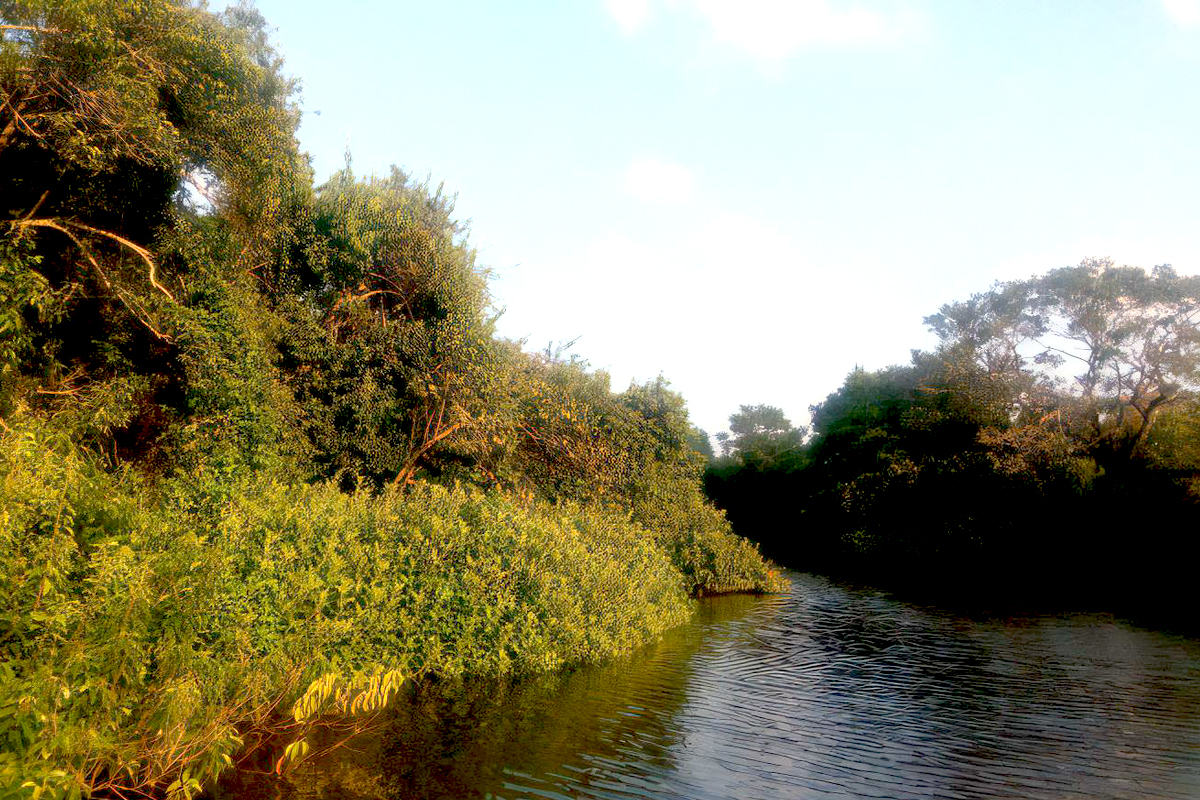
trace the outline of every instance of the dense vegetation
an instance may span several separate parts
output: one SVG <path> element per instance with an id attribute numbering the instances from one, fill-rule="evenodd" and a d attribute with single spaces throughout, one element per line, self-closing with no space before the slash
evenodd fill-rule
<path id="1" fill-rule="evenodd" d="M 914 352 L 911 364 L 870 372 L 854 369 L 840 388 L 812 409 L 812 434 L 794 429 L 777 409 L 745 406 L 734 416 L 724 458 L 711 465 L 706 477 L 708 492 L 727 510 L 736 530 L 762 542 L 767 553 L 787 564 L 953 588 L 986 589 L 1013 598 L 1086 591 L 1121 608 L 1179 612 L 1191 574 L 1181 558 L 1195 535 L 1200 484 L 1200 277 L 1181 276 L 1165 265 L 1147 271 L 1091 259 L 1026 280 L 1004 283 L 965 302 L 948 304 L 924 321 L 942 341 L 936 352 Z"/>
<path id="2" fill-rule="evenodd" d="M 295 140 L 294 84 L 284 76 L 257 13 L 243 5 L 219 14 L 173 0 L 0 0 L 0 561 L 0 796 L 193 795 L 240 755 L 267 741 L 286 746 L 276 770 L 304 756 L 315 723 L 353 725 L 380 708 L 408 676 L 542 670 L 626 651 L 685 618 L 689 593 L 772 590 L 780 579 L 701 494 L 702 458 L 682 400 L 662 379 L 614 393 L 606 375 L 553 352 L 532 355 L 495 336 L 486 278 L 443 190 L 399 172 L 361 180 L 347 167 L 317 187 Z"/>

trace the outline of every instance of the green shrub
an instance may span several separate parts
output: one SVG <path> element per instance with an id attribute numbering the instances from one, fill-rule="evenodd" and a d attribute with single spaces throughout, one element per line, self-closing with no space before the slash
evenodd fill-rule
<path id="1" fill-rule="evenodd" d="M 163 785 L 183 771 L 212 777 L 241 743 L 235 725 L 246 712 L 230 699 L 248 697 L 247 684 L 255 675 L 239 675 L 239 664 L 213 658 L 208 643 L 215 620 L 209 612 L 216 590 L 206 579 L 216 555 L 198 536 L 175 532 L 148 510 L 131 475 L 109 476 L 95 467 L 56 429 L 27 420 L 13 424 L 0 440 L 0 594 L 2 604 L 0 692 L 0 792 L 19 790 L 54 798 L 114 786 L 136 790 Z M 263 690 L 279 683 L 260 681 Z"/>
<path id="2" fill-rule="evenodd" d="M 293 485 L 261 479 L 239 484 L 217 512 L 205 503 L 182 505 L 170 491 L 155 498 L 129 473 L 107 475 L 51 427 L 25 415 L 0 436 L 0 649 L 0 788 L 58 796 L 109 788 L 191 794 L 225 768 L 247 739 L 287 731 L 301 757 L 307 724 L 377 710 L 403 676 L 545 670 L 628 651 L 688 616 L 685 583 L 652 536 L 625 517 L 572 505 L 520 504 L 505 495 L 419 484 L 406 493 L 341 493 L 333 484 Z"/>
<path id="3" fill-rule="evenodd" d="M 685 618 L 687 607 L 683 587 L 669 560 L 644 531 L 622 518 L 579 507 L 521 506 L 503 495 L 419 483 L 403 496 L 400 492 L 343 494 L 330 484 L 302 487 L 268 483 L 238 497 L 219 521 L 215 534 L 229 555 L 226 579 L 244 587 L 226 613 L 243 646 L 263 655 L 294 641 L 302 641 L 304 651 L 326 654 L 325 668 L 354 671 L 378 664 L 400 665 L 408 674 L 504 673 L 516 670 L 546 669 L 627 651 Z"/>
<path id="4" fill-rule="evenodd" d="M 703 498 L 693 481 L 650 469 L 644 474 L 633 500 L 633 518 L 648 529 L 682 575 L 689 593 L 698 596 L 732 592 L 778 592 L 784 590 L 786 581 L 761 555 L 756 545 L 734 534 L 724 514 Z"/>

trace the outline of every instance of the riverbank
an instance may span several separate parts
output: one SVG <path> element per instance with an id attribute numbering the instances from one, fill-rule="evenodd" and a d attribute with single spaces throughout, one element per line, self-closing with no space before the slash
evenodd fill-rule
<path id="1" fill-rule="evenodd" d="M 365 726 L 412 677 L 538 673 L 626 654 L 682 620 L 695 593 L 770 590 L 779 579 L 700 492 L 703 457 L 683 398 L 661 377 L 613 391 L 609 377 L 563 347 L 534 352 L 498 336 L 488 274 L 454 209 L 454 191 L 395 167 L 356 177 L 349 164 L 318 181 L 295 139 L 301 119 L 297 80 L 285 74 L 267 22 L 248 4 L 217 12 L 189 2 L 117 0 L 98 4 L 18 3 L 4 6 L 0 163 L 7 222 L 0 224 L 0 794 L 71 800 L 85 795 L 189 799 L 262 740 L 284 745 L 276 772 L 306 757 L 307 733 L 317 725 Z"/>
<path id="2" fill-rule="evenodd" d="M 790 592 L 762 597 L 722 597 L 698 601 L 691 619 L 626 658 L 530 678 L 422 682 L 406 688 L 373 731 L 277 780 L 247 774 L 222 784 L 218 800 L 276 797 L 418 797 L 430 800 L 493 797 L 643 798 L 647 800 L 770 800 L 783 797 L 953 797 L 1054 799 L 1070 795 L 1105 800 L 1194 798 L 1200 785 L 1200 641 L 1097 614 L 1047 613 L 972 615 L 907 603 L 879 591 L 846 585 L 817 575 L 789 573 Z"/>
<path id="3" fill-rule="evenodd" d="M 264 478 L 225 488 L 223 495 L 197 494 L 183 481 L 152 485 L 128 470 L 112 474 L 53 430 L 26 420 L 0 435 L 0 540 L 4 610 L 0 639 L 7 651 L 0 688 L 0 728 L 7 746 L 0 760 L 0 783 L 15 787 L 29 783 L 51 797 L 98 791 L 194 794 L 264 738 L 300 744 L 314 725 L 364 725 L 411 676 L 498 675 L 549 671 L 626 654 L 688 618 L 690 590 L 772 590 L 777 579 L 753 549 L 731 535 L 678 541 L 649 531 L 622 515 L 570 503 L 522 502 L 501 493 L 422 484 L 400 491 L 342 493 L 335 485 L 285 483 Z M 712 570 L 709 582 L 695 587 L 698 563 Z M 301 759 L 306 745 L 296 744 L 287 759 Z"/>

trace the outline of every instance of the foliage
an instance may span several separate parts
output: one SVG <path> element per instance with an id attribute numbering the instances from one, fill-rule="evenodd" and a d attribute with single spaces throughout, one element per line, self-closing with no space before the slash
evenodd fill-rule
<path id="1" fill-rule="evenodd" d="M 811 409 L 814 434 L 800 455 L 779 466 L 727 462 L 708 469 L 705 488 L 741 532 L 762 543 L 765 553 L 790 565 L 873 574 L 888 581 L 908 580 L 973 590 L 989 587 L 1005 592 L 1022 579 L 1039 591 L 1086 588 L 1112 597 L 1118 590 L 1105 582 L 1119 569 L 1147 575 L 1172 573 L 1160 554 L 1186 551 L 1190 525 L 1154 524 L 1159 515 L 1171 513 L 1194 519 L 1200 470 L 1196 397 L 1200 352 L 1200 283 L 1162 266 L 1150 272 L 1091 258 L 1076 266 L 1000 285 L 965 302 L 948 304 L 926 321 L 943 341 L 934 353 L 914 352 L 911 365 L 850 373 L 841 387 Z M 1152 587 L 1125 575 L 1121 585 L 1140 603 L 1169 591 L 1170 578 Z M 745 427 L 746 408 L 732 419 Z"/>
<path id="2" fill-rule="evenodd" d="M 716 457 L 709 434 L 705 430 L 691 424 L 688 436 L 688 443 L 692 450 L 702 457 L 705 463 L 710 462 Z"/>
<path id="3" fill-rule="evenodd" d="M 349 483 L 362 476 L 377 484 L 412 481 L 420 467 L 438 472 L 449 459 L 473 464 L 484 460 L 495 446 L 497 423 L 492 401 L 499 397 L 500 353 L 492 338 L 484 274 L 464 240 L 464 227 L 452 219 L 453 200 L 395 169 L 387 178 L 357 182 L 347 167 L 317 190 L 313 242 L 305 262 L 291 265 L 299 295 L 286 305 L 289 325 L 281 344 L 283 370 L 305 414 L 305 429 L 313 445 L 320 473 Z"/>
<path id="4" fill-rule="evenodd" d="M 1040 277 L 1004 284 L 965 303 L 950 304 L 926 320 L 948 348 L 955 349 L 993 374 L 1006 375 L 1036 390 L 1016 399 L 1026 416 L 1048 410 L 1075 447 L 1115 470 L 1135 455 L 1149 434 L 1161 409 L 1200 389 L 1200 277 L 1180 277 L 1168 266 L 1158 266 L 1148 273 L 1140 268 L 1114 265 L 1110 259 L 1086 259 L 1077 266 L 1058 269 Z"/>
<path id="5" fill-rule="evenodd" d="M 13 194 L 27 199 L 16 208 L 31 209 L 43 191 L 51 196 L 39 210 L 47 217 L 87 215 L 113 221 L 129 202 L 157 205 L 164 183 L 172 193 L 181 173 L 227 217 L 251 220 L 271 214 L 282 165 L 291 166 L 294 150 L 291 136 L 298 117 L 287 101 L 295 85 L 280 75 L 278 60 L 265 41 L 265 21 L 245 5 L 218 16 L 188 5 L 154 0 L 8 0 L 0 9 L 6 26 L 0 71 L 5 103 L 0 153 L 7 165 L 26 165 L 5 174 L 14 176 Z M 49 177 L 49 163 L 59 172 L 57 181 Z M 163 219 L 161 209 L 151 222 Z"/>
<path id="6" fill-rule="evenodd" d="M 487 281 L 445 191 L 395 170 L 384 178 L 356 179 L 348 166 L 317 188 L 295 141 L 294 81 L 284 75 L 258 12 L 243 4 L 219 14 L 174 0 L 0 0 L 0 286 L 0 795 L 75 797 L 86 794 L 194 796 L 237 758 L 278 749 L 269 766 L 280 773 L 307 757 L 316 725 L 352 731 L 371 723 L 403 682 L 414 676 L 539 671 L 628 652 L 685 617 L 688 593 L 772 589 L 780 579 L 700 494 L 701 463 L 683 400 L 661 380 L 616 393 L 583 363 L 533 355 L 495 337 Z"/>
<path id="7" fill-rule="evenodd" d="M 419 484 L 403 495 L 397 492 L 344 494 L 325 484 L 301 491 L 291 486 L 261 486 L 225 512 L 220 537 L 231 542 L 246 590 L 238 597 L 239 626 L 253 642 L 269 642 L 293 629 L 306 631 L 308 648 L 355 669 L 371 663 L 400 663 L 407 673 L 459 674 L 469 670 L 500 673 L 519 668 L 544 669 L 628 649 L 676 618 L 684 609 L 680 580 L 642 531 L 619 518 L 582 509 L 522 508 L 501 495 Z M 639 587 L 632 592 L 631 575 L 638 576 Z"/>
<path id="8" fill-rule="evenodd" d="M 54 290 L 43 275 L 34 268 L 40 259 L 32 254 L 28 242 L 0 242 L 0 417 L 12 414 L 15 397 L 19 394 L 18 383 L 23 367 L 37 361 L 39 355 L 34 328 L 30 323 L 29 317 L 38 322 L 52 321 L 61 316 L 66 292 Z"/>
<path id="9" fill-rule="evenodd" d="M 6 501 L 0 519 L 5 607 L 0 643 L 6 652 L 0 686 L 0 736 L 5 744 L 0 762 L 0 784 L 11 789 L 22 786 L 49 797 L 69 796 L 113 786 L 135 789 L 166 783 L 171 775 L 213 774 L 240 742 L 229 710 L 239 711 L 238 665 L 205 659 L 205 631 L 213 625 L 215 615 L 201 613 L 213 597 L 205 572 L 212 562 L 193 533 L 168 538 L 160 522 L 145 512 L 135 489 L 119 490 L 117 482 L 90 463 L 61 433 L 48 426 L 19 423 L 0 440 L 0 483 Z M 234 690 L 219 703 L 224 681 Z M 125 475 L 126 487 L 137 481 Z"/>
<path id="10" fill-rule="evenodd" d="M 288 227 L 285 212 L 308 190 L 308 176 L 292 137 L 298 118 L 288 99 L 293 89 L 266 42 L 263 21 L 251 8 L 239 7 L 220 15 L 166 0 L 83 1 L 17 0 L 0 5 L 3 36 L 0 65 L 0 170 L 5 174 L 2 270 L 3 353 L 22 353 L 0 367 L 0 413 L 10 414 L 20 406 L 51 414 L 113 460 L 137 460 L 159 471 L 179 466 L 169 443 L 192 437 L 188 418 L 195 409 L 230 418 L 253 416 L 243 396 L 222 380 L 239 352 L 260 352 L 262 321 L 240 287 L 261 260 L 270 261 Z M 263 459 L 261 430 L 236 457 L 250 467 Z M 215 364 L 205 348 L 216 339 L 225 343 L 225 363 Z M 249 382 L 262 384 L 262 375 L 233 369 Z M 248 435 L 244 425 L 231 426 L 236 438 Z M 240 292 L 241 309 L 226 301 Z"/>
<path id="11" fill-rule="evenodd" d="M 781 409 L 772 406 L 760 405 L 753 406 L 743 405 L 738 412 L 730 416 L 730 433 L 720 432 L 717 436 L 722 448 L 722 456 L 726 459 L 736 459 L 748 465 L 767 467 L 773 463 L 787 458 L 800 449 L 806 432 L 805 428 L 794 428 Z"/>
<path id="12" fill-rule="evenodd" d="M 654 534 L 689 582 L 689 589 L 698 595 L 729 591 L 777 591 L 782 581 L 749 544 L 734 535 L 723 515 L 704 500 L 701 490 L 704 457 L 691 446 L 695 436 L 683 399 L 662 377 L 642 385 L 634 384 L 621 394 L 610 393 L 606 373 L 589 373 L 585 361 L 554 358 L 549 352 L 529 362 L 518 384 L 519 436 L 506 464 L 518 473 L 525 490 L 554 499 L 567 499 L 623 509 Z"/>
<path id="13" fill-rule="evenodd" d="M 49 426 L 20 422 L 0 440 L 0 482 L 6 499 L 0 535 L 4 606 L 0 642 L 5 651 L 0 720 L 6 780 L 47 786 L 144 790 L 187 775 L 203 784 L 238 754 L 243 738 L 281 729 L 273 710 L 296 700 L 295 723 L 379 710 L 401 676 L 542 670 L 628 651 L 688 614 L 684 583 L 653 537 L 624 517 L 579 507 L 521 506 L 501 495 L 421 484 L 406 494 L 342 493 L 330 484 L 301 487 L 259 480 L 242 487 L 215 516 L 208 509 L 176 510 L 151 502 L 132 475 L 118 483 Z"/>

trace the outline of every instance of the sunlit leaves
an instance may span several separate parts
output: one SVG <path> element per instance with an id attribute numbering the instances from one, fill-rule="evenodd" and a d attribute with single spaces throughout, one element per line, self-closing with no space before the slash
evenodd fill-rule
<path id="1" fill-rule="evenodd" d="M 282 341 L 283 368 L 297 398 L 307 410 L 306 430 L 313 443 L 319 470 L 348 480 L 360 475 L 378 484 L 410 481 L 420 468 L 437 468 L 444 458 L 481 461 L 493 450 L 495 408 L 503 398 L 501 355 L 486 315 L 488 298 L 483 274 L 463 238 L 464 228 L 452 219 L 452 199 L 425 184 L 414 182 L 397 169 L 388 178 L 357 181 L 348 169 L 335 175 L 317 191 L 313 237 L 305 270 L 295 266 L 303 292 L 286 306 L 291 324 Z"/>
<path id="2" fill-rule="evenodd" d="M 683 402 L 661 379 L 617 393 L 582 365 L 532 357 L 494 337 L 486 278 L 444 191 L 401 173 L 360 181 L 347 169 L 315 189 L 293 136 L 298 116 L 260 16 L 246 5 L 217 16 L 202 7 L 160 0 L 1 0 L 0 89 L 0 170 L 8 222 L 0 222 L 0 754 L 0 788 L 39 798 L 101 793 L 192 799 L 243 751 L 284 735 L 274 769 L 279 773 L 308 757 L 311 726 L 359 723 L 380 712 L 409 676 L 546 670 L 628 651 L 687 616 L 687 593 L 775 588 L 779 579 L 699 494 L 699 463 Z"/>

